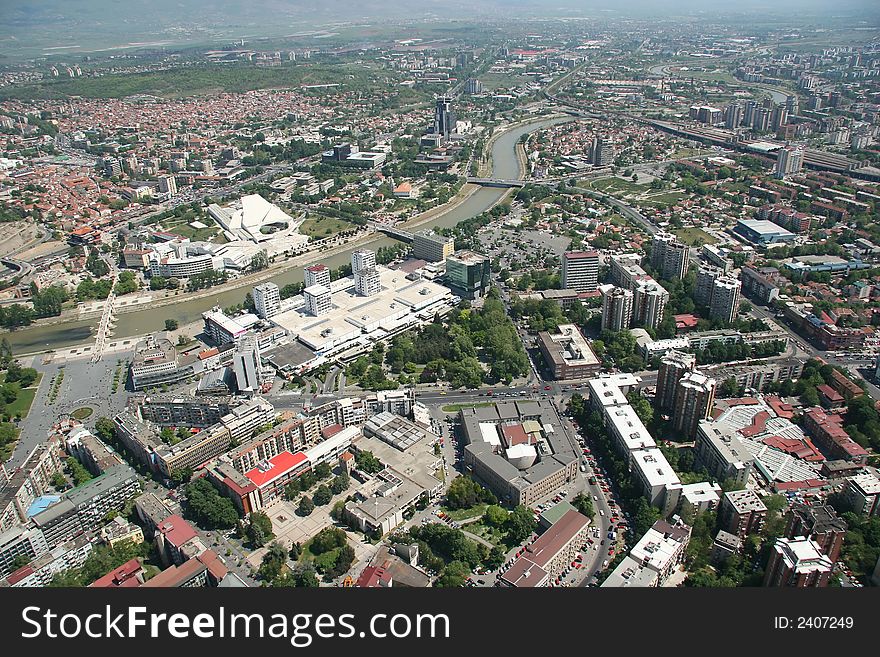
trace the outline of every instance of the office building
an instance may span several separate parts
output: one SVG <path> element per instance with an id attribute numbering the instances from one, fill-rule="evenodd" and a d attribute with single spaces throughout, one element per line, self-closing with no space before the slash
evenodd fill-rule
<path id="1" fill-rule="evenodd" d="M 595 250 L 585 252 L 568 252 L 563 254 L 562 261 L 561 283 L 563 289 L 572 289 L 581 292 L 593 292 L 597 290 L 598 282 L 599 254 Z"/>
<path id="2" fill-rule="evenodd" d="M 869 471 L 850 478 L 844 488 L 844 494 L 855 512 L 869 516 L 875 516 L 880 515 L 880 479 Z"/>
<path id="3" fill-rule="evenodd" d="M 616 331 L 627 330 L 632 325 L 634 298 L 632 291 L 609 284 L 598 287 L 602 297 L 602 319 L 601 328 Z"/>
<path id="4" fill-rule="evenodd" d="M 57 439 L 52 439 L 35 447 L 20 466 L 10 473 L 0 464 L 0 518 L 0 533 L 28 520 L 28 511 L 32 503 L 49 490 L 53 473 L 62 471 L 63 465 L 59 457 L 60 451 Z"/>
<path id="5" fill-rule="evenodd" d="M 559 325 L 556 335 L 541 331 L 538 335 L 538 343 L 545 362 L 551 371 L 553 378 L 557 380 L 583 379 L 593 376 L 601 370 L 601 364 L 589 344 L 574 324 Z"/>
<path id="6" fill-rule="evenodd" d="M 780 289 L 776 283 L 779 279 L 779 272 L 776 268 L 770 267 L 757 268 L 745 265 L 740 269 L 741 293 L 763 305 L 768 305 L 779 297 Z"/>
<path id="7" fill-rule="evenodd" d="M 449 96 L 441 96 L 436 99 L 434 120 L 433 127 L 433 133 L 441 135 L 447 140 L 455 131 L 456 125 L 456 117 L 451 109 L 453 98 Z"/>
<path id="8" fill-rule="evenodd" d="M 505 586 L 521 588 L 543 587 L 551 583 L 567 568 L 588 536 L 590 520 L 575 510 L 569 510 L 534 542 L 528 545 L 522 553 L 501 577 L 500 581 Z"/>
<path id="9" fill-rule="evenodd" d="M 150 335 L 136 344 L 133 358 L 130 365 L 131 382 L 135 391 L 153 387 L 185 381 L 194 374 L 194 360 L 179 356 L 172 342 L 165 338 L 154 335 Z"/>
<path id="10" fill-rule="evenodd" d="M 484 296 L 489 287 L 491 270 L 489 257 L 470 251 L 462 251 L 446 258 L 446 283 L 454 294 L 464 299 L 477 299 Z"/>
<path id="11" fill-rule="evenodd" d="M 656 329 L 662 320 L 664 311 L 669 299 L 669 294 L 662 286 L 652 279 L 639 281 L 634 290 L 634 323 L 639 326 Z"/>
<path id="12" fill-rule="evenodd" d="M 720 524 L 725 530 L 742 538 L 760 531 L 764 524 L 767 514 L 767 508 L 759 496 L 753 490 L 739 490 L 725 493 L 718 514 Z"/>
<path id="13" fill-rule="evenodd" d="M 786 146 L 778 151 L 776 166 L 774 172 L 775 178 L 785 178 L 786 176 L 798 173 L 802 170 L 803 164 L 803 149 L 796 147 Z"/>
<path id="14" fill-rule="evenodd" d="M 304 289 L 305 309 L 311 315 L 317 317 L 329 313 L 332 307 L 331 298 L 331 291 L 327 287 L 317 284 Z"/>
<path id="15" fill-rule="evenodd" d="M 705 264 L 701 264 L 697 272 L 693 297 L 694 302 L 697 306 L 706 307 L 710 306 L 713 294 L 715 281 L 722 277 L 724 273 L 720 268 L 712 265 Z"/>
<path id="16" fill-rule="evenodd" d="M 604 166 L 609 166 L 613 163 L 614 157 L 614 151 L 610 143 L 602 137 L 596 136 L 592 141 L 589 152 L 590 156 L 590 160 L 593 165 L 597 167 Z"/>
<path id="17" fill-rule="evenodd" d="M 709 308 L 709 314 L 711 318 L 720 320 L 727 323 L 731 323 L 736 317 L 739 311 L 741 283 L 738 279 L 733 278 L 729 276 L 722 276 L 714 280 Z"/>
<path id="18" fill-rule="evenodd" d="M 441 262 L 454 253 L 455 247 L 455 239 L 451 236 L 442 236 L 437 234 L 432 231 L 422 231 L 414 235 L 413 240 L 413 258 L 420 259 L 429 262 Z"/>
<path id="19" fill-rule="evenodd" d="M 819 546 L 822 553 L 828 555 L 833 564 L 838 561 L 847 529 L 847 522 L 839 517 L 833 507 L 826 505 L 809 505 L 801 503 L 795 503 L 789 511 L 785 536 L 791 539 L 798 537 L 806 536 L 812 540 Z"/>
<path id="20" fill-rule="evenodd" d="M 354 275 L 356 292 L 361 296 L 368 297 L 378 295 L 381 289 L 379 273 L 375 266 L 371 266 L 358 270 Z"/>
<path id="21" fill-rule="evenodd" d="M 370 268 L 375 268 L 376 264 L 376 255 L 375 251 L 364 249 L 359 249 L 351 253 L 351 264 L 352 274 L 355 275 L 362 270 Z"/>
<path id="22" fill-rule="evenodd" d="M 754 458 L 732 428 L 722 423 L 703 420 L 699 422 L 695 444 L 695 465 L 706 470 L 711 477 L 720 482 L 732 481 L 737 487 L 744 488 L 754 465 Z"/>
<path id="23" fill-rule="evenodd" d="M 657 233 L 652 240 L 651 264 L 660 274 L 661 278 L 669 280 L 682 279 L 687 273 L 690 257 L 690 247 L 680 241 L 673 235 L 666 233 Z"/>
<path id="24" fill-rule="evenodd" d="M 315 264 L 304 269 L 304 289 L 318 285 L 329 288 L 331 283 L 331 277 L 329 268 L 322 264 Z"/>
<path id="25" fill-rule="evenodd" d="M 172 175 L 162 175 L 158 177 L 158 187 L 160 192 L 173 196 L 177 194 L 176 178 Z"/>
<path id="26" fill-rule="evenodd" d="M 280 304 L 281 300 L 279 287 L 274 283 L 268 282 L 254 287 L 252 294 L 255 306 L 256 314 L 262 319 L 268 319 L 274 316 L 280 312 Z"/>
<path id="27" fill-rule="evenodd" d="M 832 561 L 814 540 L 804 537 L 777 539 L 770 556 L 763 585 L 767 587 L 795 587 L 799 588 L 818 587 L 827 587 L 830 581 L 833 567 Z"/>
<path id="28" fill-rule="evenodd" d="M 710 416 L 714 400 L 717 383 L 715 379 L 696 371 L 692 371 L 684 374 L 676 386 L 676 393 L 672 415 L 673 426 L 678 435 L 688 440 L 693 440 L 697 433 L 698 423 Z"/>
<path id="29" fill-rule="evenodd" d="M 660 411 L 670 411 L 674 408 L 678 383 L 687 373 L 694 371 L 696 364 L 696 358 L 694 354 L 669 349 L 663 356 L 659 366 L 654 405 Z"/>

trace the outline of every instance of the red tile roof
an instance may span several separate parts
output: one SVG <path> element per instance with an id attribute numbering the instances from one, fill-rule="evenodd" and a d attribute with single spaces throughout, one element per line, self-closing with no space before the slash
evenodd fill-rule
<path id="1" fill-rule="evenodd" d="M 141 583 L 137 576 L 143 569 L 141 563 L 136 557 L 109 572 L 88 586 L 99 588 L 138 587 Z"/>
<path id="2" fill-rule="evenodd" d="M 181 546 L 188 541 L 196 537 L 197 533 L 188 522 L 178 515 L 172 515 L 167 518 L 157 525 L 157 530 L 163 534 L 167 542 L 177 547 Z"/>

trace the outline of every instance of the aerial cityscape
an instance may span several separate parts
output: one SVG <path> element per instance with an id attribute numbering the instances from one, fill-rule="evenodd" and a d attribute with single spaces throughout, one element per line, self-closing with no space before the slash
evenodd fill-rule
<path id="1" fill-rule="evenodd" d="M 564 0 L 384 3 L 218 2 L 207 18 L 195 3 L 134 2 L 124 21 L 98 0 L 4 8 L 0 31 L 0 587 L 683 588 L 880 586 L 880 5 L 787 0 L 772 9 L 748 0 L 725 15 L 702 10 L 702 3 L 637 2 L 632 8 Z"/>

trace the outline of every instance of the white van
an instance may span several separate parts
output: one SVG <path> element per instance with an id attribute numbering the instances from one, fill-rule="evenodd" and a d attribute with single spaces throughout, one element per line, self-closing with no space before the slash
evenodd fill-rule
<path id="1" fill-rule="evenodd" d="M 600 510 L 600 515 L 602 516 L 606 515 L 604 513 L 604 510 Z"/>

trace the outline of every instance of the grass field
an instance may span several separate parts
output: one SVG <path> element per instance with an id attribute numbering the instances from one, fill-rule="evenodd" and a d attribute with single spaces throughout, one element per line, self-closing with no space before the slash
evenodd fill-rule
<path id="1" fill-rule="evenodd" d="M 205 228 L 201 228 L 197 229 L 192 227 L 187 224 L 182 224 L 168 228 L 168 232 L 176 234 L 194 241 L 210 241 L 215 238 L 219 230 L 218 226 L 209 226 Z"/>
<path id="2" fill-rule="evenodd" d="M 20 391 L 20 392 L 16 400 L 7 406 L 7 410 L 10 415 L 16 416 L 20 411 L 22 418 L 26 417 L 34 400 L 37 390 L 36 388 L 28 388 Z"/>
<path id="3" fill-rule="evenodd" d="M 353 224 L 341 219 L 333 217 L 319 216 L 319 217 L 307 219 L 299 228 L 299 232 L 304 235 L 318 239 L 326 238 L 342 231 L 354 228 Z"/>
<path id="4" fill-rule="evenodd" d="M 448 515 L 455 521 L 459 521 L 482 516 L 485 512 L 487 505 L 483 504 L 480 504 L 468 509 L 462 509 L 450 510 L 443 508 L 444 513 Z"/>
<path id="5" fill-rule="evenodd" d="M 674 204 L 687 196 L 687 194 L 683 192 L 668 192 L 648 197 L 639 202 L 643 205 L 656 206 Z"/>
<path id="6" fill-rule="evenodd" d="M 644 191 L 648 185 L 640 185 L 625 179 L 616 177 L 593 180 L 592 182 L 587 185 L 593 189 L 607 193 L 622 192 L 632 193 Z"/>
<path id="7" fill-rule="evenodd" d="M 75 419 L 80 420 L 84 420 L 89 417 L 93 414 L 93 409 L 88 407 L 82 407 L 73 411 L 71 414 Z"/>
<path id="8" fill-rule="evenodd" d="M 685 243 L 692 246 L 706 244 L 713 244 L 717 242 L 717 240 L 709 234 L 701 229 L 697 228 L 682 228 L 678 229 L 673 229 L 672 233 Z"/>

